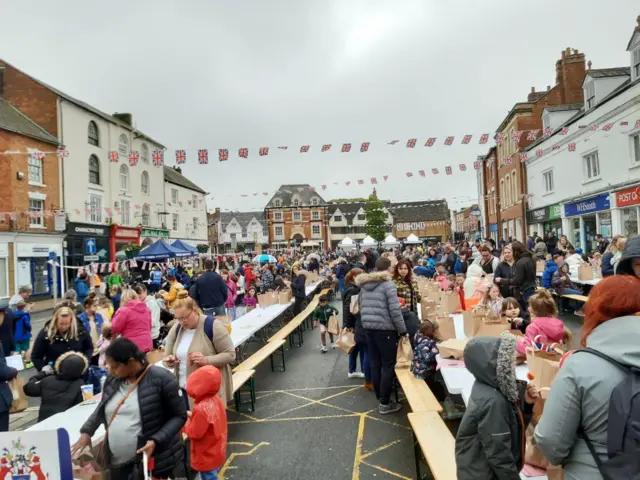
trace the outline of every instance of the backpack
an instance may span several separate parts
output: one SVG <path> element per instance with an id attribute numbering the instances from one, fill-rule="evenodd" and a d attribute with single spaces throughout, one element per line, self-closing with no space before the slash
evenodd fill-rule
<path id="1" fill-rule="evenodd" d="M 205 319 L 204 326 L 204 331 L 206 335 L 213 344 L 214 337 L 213 328 L 214 322 L 216 317 L 212 315 L 207 315 Z M 179 334 L 183 325 L 178 324 L 176 332 L 176 339 Z"/>
<path id="2" fill-rule="evenodd" d="M 592 443 L 582 428 L 579 432 L 580 437 L 584 439 L 591 454 L 604 480 L 632 480 L 640 478 L 640 369 L 625 366 L 597 350 L 587 348 L 578 351 L 586 352 L 597 356 L 618 367 L 626 373 L 625 379 L 613 389 L 610 398 L 608 417 L 607 446 L 608 459 L 603 462 L 596 452 Z"/>

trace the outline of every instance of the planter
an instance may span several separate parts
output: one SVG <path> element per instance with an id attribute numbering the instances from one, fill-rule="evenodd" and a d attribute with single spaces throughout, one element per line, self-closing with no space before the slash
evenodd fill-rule
<path id="1" fill-rule="evenodd" d="M 136 257 L 139 254 L 140 250 L 128 250 L 130 251 L 125 251 L 125 254 L 128 259 L 132 259 Z"/>
<path id="2" fill-rule="evenodd" d="M 200 253 L 207 253 L 209 249 L 209 247 L 207 246 L 197 246 L 197 251 Z"/>

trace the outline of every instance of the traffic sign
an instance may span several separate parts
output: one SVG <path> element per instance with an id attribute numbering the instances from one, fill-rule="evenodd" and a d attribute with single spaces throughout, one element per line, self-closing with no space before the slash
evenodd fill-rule
<path id="1" fill-rule="evenodd" d="M 85 262 L 95 262 L 99 260 L 101 258 L 97 255 L 85 255 L 83 258 Z"/>
<path id="2" fill-rule="evenodd" d="M 85 253 L 88 255 L 95 255 L 97 251 L 96 246 L 96 242 L 95 238 L 88 238 L 86 239 L 85 240 Z"/>

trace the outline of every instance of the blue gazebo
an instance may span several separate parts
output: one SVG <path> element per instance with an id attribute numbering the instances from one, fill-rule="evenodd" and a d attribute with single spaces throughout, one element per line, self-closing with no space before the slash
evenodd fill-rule
<path id="1" fill-rule="evenodd" d="M 167 258 L 186 257 L 192 254 L 188 252 L 180 249 L 178 249 L 162 240 L 159 240 L 154 243 L 142 249 L 136 257 L 136 260 L 162 260 Z"/>
<path id="2" fill-rule="evenodd" d="M 198 252 L 197 248 L 190 245 L 184 242 L 179 239 L 177 239 L 170 245 L 173 247 L 179 250 L 185 251 L 189 253 L 191 255 L 196 255 L 199 253 Z"/>

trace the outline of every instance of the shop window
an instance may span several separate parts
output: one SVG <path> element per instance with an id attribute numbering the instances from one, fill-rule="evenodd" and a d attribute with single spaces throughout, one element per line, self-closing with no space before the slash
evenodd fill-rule
<path id="1" fill-rule="evenodd" d="M 29 212 L 32 213 L 38 212 L 38 216 L 30 216 L 30 226 L 43 226 L 43 220 L 44 200 L 29 199 Z"/>
<path id="2" fill-rule="evenodd" d="M 121 214 L 122 224 L 125 225 L 130 225 L 131 221 L 130 220 L 130 201 L 125 200 L 121 200 L 120 202 L 121 206 Z"/>
<path id="3" fill-rule="evenodd" d="M 640 133 L 639 133 L 632 136 L 632 147 L 633 161 L 636 163 L 640 163 Z"/>
<path id="4" fill-rule="evenodd" d="M 43 164 L 42 159 L 36 158 L 35 155 L 29 155 L 28 159 L 29 177 L 29 183 L 43 184 Z"/>
<path id="5" fill-rule="evenodd" d="M 584 168 L 585 180 L 589 180 L 599 178 L 600 174 L 598 151 L 593 152 L 583 156 Z"/>
<path id="6" fill-rule="evenodd" d="M 141 159 L 143 163 L 148 164 L 149 162 L 149 149 L 148 147 L 144 142 L 141 146 Z"/>
<path id="7" fill-rule="evenodd" d="M 100 185 L 100 164 L 99 160 L 96 155 L 91 155 L 89 159 L 89 184 Z"/>
<path id="8" fill-rule="evenodd" d="M 98 223 L 102 223 L 102 197 L 95 195 L 90 195 L 89 201 L 90 207 L 90 221 Z"/>
<path id="9" fill-rule="evenodd" d="M 172 230 L 174 231 L 178 231 L 179 229 L 179 215 L 174 213 L 173 215 L 172 213 Z"/>
<path id="10" fill-rule="evenodd" d="M 129 189 L 129 171 L 127 166 L 123 164 L 124 165 L 121 165 L 119 170 L 120 182 L 120 189 L 126 191 L 130 190 Z"/>
<path id="11" fill-rule="evenodd" d="M 628 236 L 636 234 L 639 232 L 638 227 L 638 207 L 630 207 L 622 210 L 622 223 L 624 234 Z"/>
<path id="12" fill-rule="evenodd" d="M 119 153 L 122 155 L 127 156 L 129 151 L 129 141 L 126 135 L 125 134 L 121 134 L 119 138 Z"/>
<path id="13" fill-rule="evenodd" d="M 143 171 L 141 175 L 141 192 L 146 195 L 149 195 L 149 177 L 148 172 L 144 171 Z"/>
<path id="14" fill-rule="evenodd" d="M 149 226 L 150 224 L 150 208 L 148 205 L 144 205 L 142 209 L 142 225 L 145 226 Z"/>
<path id="15" fill-rule="evenodd" d="M 543 176 L 545 192 L 549 193 L 554 191 L 554 187 L 553 170 L 550 170 L 543 173 Z"/>
<path id="16" fill-rule="evenodd" d="M 99 146 L 99 131 L 97 125 L 94 121 L 90 121 L 88 125 L 88 142 L 90 145 Z"/>
<path id="17" fill-rule="evenodd" d="M 177 204 L 179 199 L 178 194 L 178 190 L 173 188 L 171 190 L 171 203 L 173 204 Z"/>

